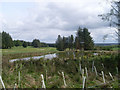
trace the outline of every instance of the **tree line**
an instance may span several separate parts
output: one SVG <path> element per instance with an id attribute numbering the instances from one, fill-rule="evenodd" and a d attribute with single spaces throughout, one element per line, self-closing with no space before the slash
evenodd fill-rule
<path id="1" fill-rule="evenodd" d="M 83 29 L 79 27 L 78 29 L 75 37 L 73 37 L 73 35 L 66 37 L 63 36 L 62 38 L 59 34 L 57 39 L 56 42 L 56 46 L 57 50 L 62 51 L 68 48 L 71 49 L 82 49 L 83 48 L 85 50 L 89 50 L 93 49 L 94 45 L 94 43 L 91 36 L 90 37 L 90 33 L 87 28 L 83 28 Z"/>
<path id="2" fill-rule="evenodd" d="M 31 42 L 29 42 L 21 40 L 13 40 L 11 36 L 9 35 L 10 34 L 3 31 L 4 32 L 0 33 L 0 37 L 2 38 L 2 45 L 0 45 L 0 48 L 6 49 L 10 48 L 14 46 L 18 47 L 19 46 L 23 46 L 25 48 L 28 46 L 32 46 L 36 48 L 43 47 L 55 47 L 58 49 L 56 50 L 62 51 L 68 48 L 71 49 L 80 49 L 84 48 L 84 50 L 89 50 L 93 49 L 94 45 L 94 43 L 91 36 L 90 37 L 90 33 L 87 28 L 83 28 L 83 29 L 79 27 L 78 29 L 75 38 L 73 35 L 66 37 L 63 36 L 62 38 L 59 34 L 57 40 L 56 39 L 56 44 L 49 44 L 41 42 L 40 41 L 39 39 L 35 39 Z"/>
<path id="3" fill-rule="evenodd" d="M 0 46 L 0 48 L 5 49 L 6 49 L 16 46 L 16 47 L 21 46 L 23 46 L 25 48 L 28 46 L 32 46 L 36 48 L 43 47 L 53 47 L 54 45 L 53 44 L 49 44 L 42 42 L 41 43 L 39 39 L 35 39 L 31 42 L 29 42 L 22 40 L 13 40 L 11 36 L 9 35 L 10 34 L 3 31 L 4 32 L 0 33 L 0 40 L 2 40 L 0 43 L 2 43 Z"/>

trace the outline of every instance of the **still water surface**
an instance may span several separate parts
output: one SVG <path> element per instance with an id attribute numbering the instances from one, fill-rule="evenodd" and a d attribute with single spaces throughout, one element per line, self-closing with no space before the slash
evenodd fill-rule
<path id="1" fill-rule="evenodd" d="M 26 61 L 32 59 L 36 59 L 34 60 L 42 58 L 47 59 L 60 58 L 72 58 L 72 59 L 80 57 L 82 55 L 87 54 L 85 53 L 83 54 L 79 52 L 59 52 L 61 53 L 56 53 L 44 55 L 40 56 L 36 56 L 23 58 L 13 59 L 9 61 L 11 62 L 23 60 Z M 93 55 L 98 55 L 98 53 L 93 53 Z"/>

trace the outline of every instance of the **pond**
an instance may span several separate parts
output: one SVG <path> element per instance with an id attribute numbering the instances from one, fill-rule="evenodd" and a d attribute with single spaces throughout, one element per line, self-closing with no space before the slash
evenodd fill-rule
<path id="1" fill-rule="evenodd" d="M 79 58 L 80 56 L 86 54 L 85 55 L 89 53 L 84 53 L 84 54 L 79 52 L 68 51 L 66 52 L 62 52 L 50 54 L 40 56 L 36 56 L 23 58 L 13 59 L 8 62 L 11 62 L 18 61 L 22 60 L 27 61 L 31 59 L 36 59 L 34 60 L 42 58 L 46 59 L 50 59 L 50 60 L 54 58 L 61 58 L 62 59 L 67 58 L 76 59 L 74 58 Z M 92 53 L 92 55 L 98 55 L 98 53 Z"/>
<path id="2" fill-rule="evenodd" d="M 22 60 L 26 60 L 25 61 L 32 59 L 41 59 L 39 58 L 51 59 L 56 57 L 56 53 L 52 54 L 49 54 L 40 56 L 28 57 L 25 58 L 13 59 L 9 61 L 11 62 Z"/>

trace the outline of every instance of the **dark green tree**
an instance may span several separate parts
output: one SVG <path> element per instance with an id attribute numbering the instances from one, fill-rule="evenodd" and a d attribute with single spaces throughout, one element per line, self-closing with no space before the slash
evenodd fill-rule
<path id="1" fill-rule="evenodd" d="M 29 46 L 32 46 L 32 43 L 31 42 L 27 42 L 28 47 Z"/>
<path id="2" fill-rule="evenodd" d="M 93 49 L 94 45 L 92 38 L 90 35 L 90 34 L 87 28 L 81 29 L 79 26 L 77 33 L 76 34 L 75 41 L 73 35 L 66 37 L 63 36 L 63 39 L 59 34 L 57 39 L 56 42 L 56 46 L 57 50 L 62 51 L 68 48 L 71 49 L 75 48 L 76 49 L 80 49 L 85 48 L 83 49 L 88 50 Z"/>
<path id="3" fill-rule="evenodd" d="M 75 48 L 80 49 L 82 48 L 82 42 L 84 42 L 83 35 L 83 29 L 79 27 L 77 32 L 76 37 L 77 37 L 76 40 L 77 47 Z"/>
<path id="4" fill-rule="evenodd" d="M 69 38 L 69 43 L 70 49 L 73 49 L 74 45 L 74 38 L 72 34 Z"/>
<path id="5" fill-rule="evenodd" d="M 32 46 L 36 48 L 40 47 L 40 43 L 39 39 L 34 39 L 32 43 Z"/>
<path id="6" fill-rule="evenodd" d="M 78 37 L 75 37 L 74 48 L 76 49 L 80 49 Z"/>
<path id="7" fill-rule="evenodd" d="M 5 49 L 11 48 L 13 45 L 12 37 L 9 35 L 10 34 L 3 31 L 2 34 L 2 48 Z"/>
<path id="8" fill-rule="evenodd" d="M 14 46 L 19 47 L 17 46 L 22 46 L 22 42 L 21 44 L 20 40 L 15 40 L 13 41 L 14 45 Z"/>
<path id="9" fill-rule="evenodd" d="M 85 50 L 90 50 L 94 48 L 94 44 L 91 36 L 90 35 L 90 31 L 89 33 L 87 28 L 84 28 L 83 31 L 83 37 L 84 41 L 83 39 L 84 43 L 83 46 Z"/>
<path id="10" fill-rule="evenodd" d="M 24 41 L 22 46 L 25 48 L 28 46 L 28 43 Z"/>
<path id="11" fill-rule="evenodd" d="M 94 45 L 92 38 L 90 35 L 90 34 L 87 28 L 81 29 L 79 26 L 79 28 L 76 35 L 75 42 L 75 47 L 76 49 L 80 49 L 85 48 L 83 49 L 88 50 L 93 49 Z"/>
<path id="12" fill-rule="evenodd" d="M 64 45 L 63 40 L 59 34 L 58 37 L 56 41 L 56 46 L 57 50 L 62 51 L 64 50 Z"/>
<path id="13" fill-rule="evenodd" d="M 42 42 L 41 43 L 41 47 L 48 47 L 48 45 L 46 43 Z"/>
<path id="14" fill-rule="evenodd" d="M 67 47 L 66 42 L 66 37 L 63 36 L 63 49 L 65 50 L 67 48 L 66 45 Z"/>

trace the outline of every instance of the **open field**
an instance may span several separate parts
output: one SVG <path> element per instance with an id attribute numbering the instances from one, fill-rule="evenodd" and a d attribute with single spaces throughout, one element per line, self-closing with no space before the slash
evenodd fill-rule
<path id="1" fill-rule="evenodd" d="M 35 48 L 28 46 L 30 47 L 24 48 L 21 46 L 18 47 L 13 47 L 10 49 L 3 49 L 2 52 L 3 55 L 12 54 L 26 53 L 36 53 L 36 52 L 40 53 L 43 52 L 41 53 L 50 52 L 57 51 L 56 48 L 48 47 Z"/>

